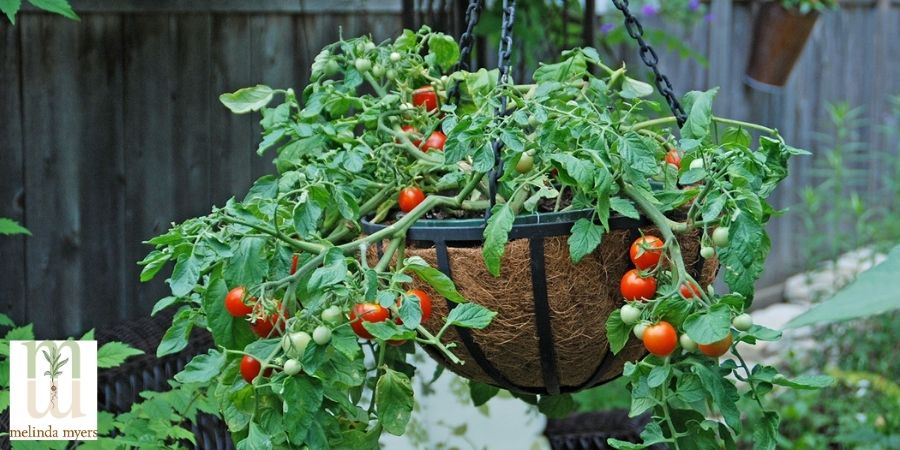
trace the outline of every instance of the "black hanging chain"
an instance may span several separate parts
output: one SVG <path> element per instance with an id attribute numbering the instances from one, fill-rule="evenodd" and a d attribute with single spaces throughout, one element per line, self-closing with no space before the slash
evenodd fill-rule
<path id="1" fill-rule="evenodd" d="M 686 119 L 686 113 L 677 99 L 674 92 L 673 86 L 667 76 L 661 73 L 658 67 L 659 59 L 657 54 L 653 48 L 643 39 L 643 28 L 639 21 L 629 12 L 629 0 L 612 0 L 615 7 L 621 11 L 625 17 L 625 24 L 626 30 L 630 37 L 638 42 L 640 49 L 640 56 L 644 64 L 650 68 L 653 72 L 655 77 L 655 82 L 658 92 L 664 97 L 667 102 L 669 107 L 676 119 L 679 127 L 683 126 Z"/>
<path id="2" fill-rule="evenodd" d="M 501 31 L 498 54 L 498 63 L 499 73 L 498 86 L 509 84 L 510 62 L 510 58 L 513 46 L 513 28 L 515 17 L 516 0 L 503 0 L 503 9 Z M 490 206 L 485 213 L 485 218 L 489 220 L 497 195 L 497 182 L 503 172 L 502 150 L 503 144 L 499 138 L 493 142 L 492 148 L 494 155 L 494 165 L 489 174 L 489 196 Z M 508 113 L 508 98 L 505 94 L 500 97 L 500 104 L 496 112 L 498 122 Z"/>
<path id="3" fill-rule="evenodd" d="M 477 24 L 479 20 L 482 7 L 482 0 L 470 0 L 466 12 L 466 30 L 459 36 L 460 55 L 459 60 L 452 71 L 456 72 L 461 70 L 470 71 L 470 57 L 474 44 L 474 28 Z M 458 104 L 460 95 L 459 88 L 459 81 L 456 81 L 449 91 L 448 96 L 454 103 Z"/>

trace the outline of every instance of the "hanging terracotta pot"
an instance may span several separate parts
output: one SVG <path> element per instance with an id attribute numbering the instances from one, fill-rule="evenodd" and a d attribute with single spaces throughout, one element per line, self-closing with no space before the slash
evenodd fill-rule
<path id="1" fill-rule="evenodd" d="M 806 14 L 784 8 L 779 2 L 766 2 L 761 8 L 756 17 L 750 58 L 747 70 L 748 83 L 752 86 L 757 83 L 780 88 L 785 85 L 793 68 L 801 53 L 818 17 L 818 12 L 814 11 Z"/>

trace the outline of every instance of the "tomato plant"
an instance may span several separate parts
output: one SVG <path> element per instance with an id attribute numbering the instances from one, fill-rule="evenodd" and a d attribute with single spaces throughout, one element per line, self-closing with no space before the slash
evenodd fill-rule
<path id="1" fill-rule="evenodd" d="M 217 347 L 191 361 L 184 375 L 209 391 L 240 448 L 377 448 L 380 433 L 403 434 L 414 408 L 412 343 L 429 347 L 449 364 L 462 363 L 443 333 L 454 327 L 484 329 L 497 314 L 463 297 L 450 277 L 406 250 L 406 232 L 422 217 L 480 218 L 494 205 L 483 231 L 482 260 L 488 273 L 498 276 L 516 216 L 564 211 L 582 214 L 570 229 L 566 248 L 574 264 L 593 254 L 606 240 L 619 237 L 611 222 L 637 218 L 652 224 L 654 236 L 628 252 L 635 265 L 620 281 L 621 297 L 641 304 L 627 304 L 605 318 L 609 350 L 618 354 L 632 338 L 657 354 L 626 364 L 623 375 L 631 385 L 634 415 L 653 410 L 642 444 L 608 443 L 628 449 L 660 444 L 673 448 L 730 448 L 743 423 L 734 400 L 743 395 L 760 401 L 774 385 L 807 387 L 804 380 L 781 381 L 769 367 L 751 368 L 742 362 L 736 346 L 730 352 L 737 360 L 720 365 L 690 344 L 776 340 L 779 333 L 753 324 L 745 330 L 731 322 L 751 305 L 754 286 L 771 245 L 764 226 L 773 209 L 765 200 L 787 173 L 788 158 L 805 153 L 786 144 L 774 129 L 712 115 L 715 89 L 685 94 L 686 122 L 680 127 L 674 117 L 660 117 L 646 97 L 653 87 L 629 77 L 625 69 L 606 66 L 593 49 L 575 49 L 534 72 L 533 84 L 513 86 L 499 82 L 497 71 L 452 72 L 460 51 L 451 37 L 424 28 L 376 45 L 367 37 L 344 39 L 326 46 L 313 60 L 309 84 L 302 89 L 275 89 L 261 85 L 221 95 L 220 100 L 235 113 L 259 112 L 263 136 L 256 152 L 274 152 L 275 173 L 259 178 L 244 196 L 238 196 L 204 216 L 188 219 L 148 242 L 153 248 L 143 261 L 142 279 L 150 280 L 170 263 L 169 296 L 160 302 L 180 307 L 157 352 L 161 357 L 184 349 L 193 326 L 207 328 Z M 721 262 L 729 293 L 718 293 L 700 284 L 688 270 L 679 240 L 699 237 Z M 234 317 L 224 301 L 231 286 L 244 286 L 242 298 L 255 298 L 249 317 Z M 765 423 L 759 424 L 760 448 L 773 448 L 778 416 L 764 409 Z M 685 161 L 706 161 L 674 176 L 664 156 L 675 145 Z M 441 92 L 458 83 L 461 102 L 440 104 Z M 447 316 L 432 315 L 432 300 L 458 303 Z M 495 166 L 494 148 L 500 148 L 496 187 L 492 189 L 489 173 Z M 498 117 L 496 109 L 499 95 L 508 97 L 509 113 Z M 385 226 L 380 232 L 363 233 L 362 220 Z M 245 356 L 259 364 L 249 373 L 241 370 Z M 268 374 L 264 384 L 245 385 L 260 373 Z M 568 403 L 540 396 L 538 406 Z M 436 298 L 412 290 L 427 285 Z M 690 303 L 678 291 L 690 285 Z M 684 386 L 690 387 L 690 402 L 682 398 Z M 738 387 L 733 380 L 737 376 L 749 382 Z"/>

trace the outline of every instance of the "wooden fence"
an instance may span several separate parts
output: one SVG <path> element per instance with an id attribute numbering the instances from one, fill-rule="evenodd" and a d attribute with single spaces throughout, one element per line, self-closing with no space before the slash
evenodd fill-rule
<path id="1" fill-rule="evenodd" d="M 272 170 L 268 160 L 254 155 L 259 133 L 256 117 L 231 115 L 217 101 L 218 94 L 258 83 L 282 87 L 304 85 L 311 60 L 321 46 L 343 35 L 370 33 L 381 40 L 397 33 L 404 22 L 400 0 L 215 1 L 77 0 L 72 3 L 82 20 L 77 23 L 31 10 L 20 14 L 16 27 L 0 20 L 0 214 L 19 220 L 33 232 L 33 237 L 0 237 L 0 305 L 18 322 L 33 321 L 40 336 L 60 336 L 146 314 L 167 289 L 162 282 L 139 284 L 137 262 L 148 250 L 140 242 L 166 230 L 171 222 L 206 213 L 233 195 L 241 195 L 255 178 Z M 887 95 L 900 93 L 900 5 L 897 1 L 857 2 L 823 16 L 787 89 L 779 95 L 748 91 L 742 83 L 752 25 L 752 5 L 714 0 L 710 6 L 714 20 L 688 31 L 687 42 L 710 59 L 708 68 L 663 52 L 663 67 L 681 92 L 716 85 L 723 87 L 715 108 L 720 115 L 755 120 L 781 129 L 789 140 L 800 147 L 813 148 L 813 130 L 823 124 L 825 103 L 840 100 L 867 107 L 869 117 L 881 117 L 887 110 Z M 774 220 L 771 229 L 775 245 L 764 285 L 779 283 L 797 264 L 789 245 L 796 221 L 788 217 Z M 775 201 L 780 207 L 792 203 L 795 190 L 809 181 L 809 158 L 795 165 L 795 171 Z M 885 149 L 887 144 L 868 128 L 865 132 L 874 148 Z M 873 178 L 881 168 L 874 162 Z"/>

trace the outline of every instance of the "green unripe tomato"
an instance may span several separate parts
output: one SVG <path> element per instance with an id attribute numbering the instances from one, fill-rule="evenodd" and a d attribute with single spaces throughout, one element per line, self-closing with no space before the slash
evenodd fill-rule
<path id="1" fill-rule="evenodd" d="M 377 78 L 383 77 L 385 72 L 384 67 L 378 64 L 375 64 L 372 69 L 372 74 Z"/>
<path id="2" fill-rule="evenodd" d="M 331 329 L 323 325 L 320 325 L 314 329 L 312 337 L 315 342 L 319 345 L 323 346 L 328 344 L 332 337 L 332 333 Z"/>
<path id="3" fill-rule="evenodd" d="M 709 259 L 715 256 L 715 250 L 713 247 L 705 246 L 701 246 L 700 251 L 700 255 L 705 259 Z"/>
<path id="4" fill-rule="evenodd" d="M 401 59 L 401 57 L 400 53 L 396 52 L 391 52 L 389 58 L 391 62 L 399 62 Z"/>
<path id="5" fill-rule="evenodd" d="M 693 160 L 692 160 L 689 166 L 690 169 L 694 169 L 703 168 L 704 166 L 704 162 L 702 158 L 698 158 Z"/>
<path id="6" fill-rule="evenodd" d="M 369 51 L 373 50 L 377 47 L 376 46 L 373 42 L 366 42 L 364 46 L 364 50 Z"/>
<path id="7" fill-rule="evenodd" d="M 740 331 L 746 331 L 750 329 L 753 325 L 752 315 L 744 313 L 735 317 L 732 322 L 733 327 Z"/>
<path id="8" fill-rule="evenodd" d="M 729 227 L 720 227 L 715 229 L 712 235 L 712 240 L 715 246 L 719 247 L 723 247 L 728 245 L 729 241 Z"/>
<path id="9" fill-rule="evenodd" d="M 620 315 L 622 320 L 625 324 L 630 325 L 637 323 L 641 317 L 641 310 L 631 305 L 626 304 L 622 307 L 620 311 Z"/>
<path id="10" fill-rule="evenodd" d="M 527 173 L 532 170 L 534 165 L 534 160 L 532 155 L 528 152 L 524 152 L 520 157 L 515 167 L 516 171 L 521 174 Z"/>
<path id="11" fill-rule="evenodd" d="M 397 71 L 394 69 L 388 69 L 386 73 L 386 77 L 391 80 L 395 79 L 397 76 Z"/>
<path id="12" fill-rule="evenodd" d="M 639 340 L 643 340 L 643 336 L 646 329 L 648 325 L 643 322 L 636 325 L 635 325 L 633 329 L 633 333 Z"/>
<path id="13" fill-rule="evenodd" d="M 303 356 L 308 345 L 312 338 L 309 333 L 301 331 L 299 332 L 295 332 L 288 334 L 283 337 L 281 342 L 282 348 L 288 356 L 295 357 Z"/>
<path id="14" fill-rule="evenodd" d="M 357 71 L 364 73 L 368 72 L 372 66 L 372 62 L 367 59 L 361 58 L 356 59 L 354 64 Z"/>
<path id="15" fill-rule="evenodd" d="M 340 322 L 343 317 L 342 316 L 340 308 L 334 305 L 332 305 L 325 309 L 321 314 L 322 320 L 328 323 L 332 324 L 336 324 Z"/>
<path id="16" fill-rule="evenodd" d="M 326 63 L 323 70 L 326 76 L 332 76 L 338 73 L 341 69 L 339 63 L 334 59 L 329 59 Z"/>
<path id="17" fill-rule="evenodd" d="M 697 345 L 687 334 L 683 334 L 679 337 L 679 341 L 682 348 L 687 351 L 693 351 L 697 349 Z"/>
<path id="18" fill-rule="evenodd" d="M 298 374 L 302 370 L 301 364 L 298 360 L 294 359 L 289 359 L 283 364 L 284 373 L 291 376 Z"/>
<path id="19" fill-rule="evenodd" d="M 529 127 L 533 128 L 537 128 L 540 124 L 537 119 L 534 115 L 530 115 L 528 118 L 528 123 Z"/>

